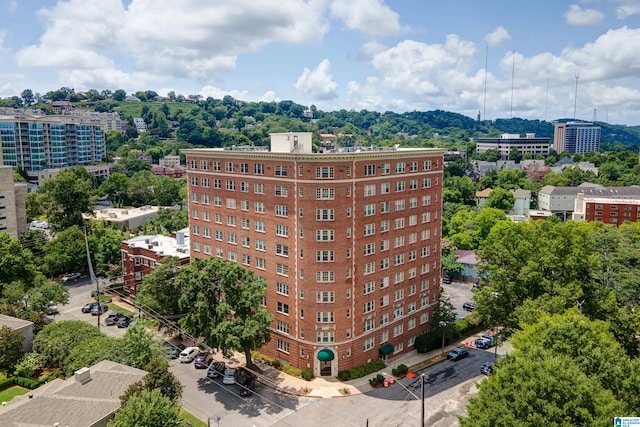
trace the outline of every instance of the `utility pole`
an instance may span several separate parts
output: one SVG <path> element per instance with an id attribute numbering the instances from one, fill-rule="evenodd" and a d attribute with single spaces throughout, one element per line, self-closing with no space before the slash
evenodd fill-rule
<path id="1" fill-rule="evenodd" d="M 425 427 L 425 375 L 423 372 L 421 375 L 421 427 Z"/>
<path id="2" fill-rule="evenodd" d="M 86 225 L 83 229 L 87 258 L 88 265 L 91 283 L 95 282 L 96 286 L 96 298 L 98 305 L 98 309 L 97 324 L 99 330 L 100 328 L 100 319 L 102 308 L 102 304 L 100 296 L 100 289 L 98 281 L 96 279 L 91 260 L 90 255 L 87 234 L 87 230 Z"/>

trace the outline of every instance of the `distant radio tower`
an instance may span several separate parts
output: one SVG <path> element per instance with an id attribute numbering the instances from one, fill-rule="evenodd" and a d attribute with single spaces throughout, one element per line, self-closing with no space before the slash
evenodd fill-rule
<path id="1" fill-rule="evenodd" d="M 576 82 L 575 85 L 574 105 L 574 109 L 573 118 L 576 119 L 577 98 L 578 92 L 578 91 L 579 71 L 577 71 L 575 77 Z"/>
<path id="2" fill-rule="evenodd" d="M 513 104 L 514 88 L 515 68 L 515 49 L 513 52 L 512 70 L 511 99 L 511 103 L 510 107 L 511 113 L 511 118 L 513 118 Z"/>
<path id="3" fill-rule="evenodd" d="M 486 46 L 485 61 L 485 65 L 484 86 L 484 95 L 483 116 L 483 120 L 486 120 L 486 108 L 487 88 L 487 84 L 488 54 L 488 42 Z"/>
<path id="4" fill-rule="evenodd" d="M 547 70 L 546 84 L 546 88 L 545 105 L 544 121 L 548 120 L 547 119 L 548 98 L 549 88 L 549 74 Z"/>
<path id="5" fill-rule="evenodd" d="M 597 120 L 597 108 L 594 108 L 593 113 L 593 122 L 596 122 Z"/>

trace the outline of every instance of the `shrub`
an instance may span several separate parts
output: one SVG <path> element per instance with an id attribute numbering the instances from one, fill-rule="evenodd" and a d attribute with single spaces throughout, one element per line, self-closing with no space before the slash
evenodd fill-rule
<path id="1" fill-rule="evenodd" d="M 441 336 L 439 331 L 431 331 L 417 337 L 414 344 L 416 349 L 418 353 L 425 353 L 441 346 Z"/>
<path id="2" fill-rule="evenodd" d="M 383 360 L 379 359 L 370 362 L 364 365 L 354 367 L 348 370 L 339 372 L 338 378 L 344 381 L 363 377 L 373 373 L 382 369 L 386 366 Z"/>
<path id="3" fill-rule="evenodd" d="M 347 381 L 351 379 L 350 371 L 348 370 L 341 370 L 343 371 L 339 371 L 338 376 L 339 379 L 343 381 Z"/>
<path id="4" fill-rule="evenodd" d="M 274 368 L 279 369 L 282 367 L 282 361 L 278 360 L 280 359 L 276 359 L 271 362 L 273 363 L 271 363 Z"/>
<path id="5" fill-rule="evenodd" d="M 376 378 L 377 378 L 378 383 L 383 383 L 385 379 L 385 377 L 381 374 L 377 374 Z"/>
<path id="6" fill-rule="evenodd" d="M 369 384 L 372 386 L 370 387 L 374 387 L 374 388 L 378 386 L 378 382 L 377 377 L 372 377 L 374 378 L 369 379 Z"/>
<path id="7" fill-rule="evenodd" d="M 0 391 L 2 391 L 13 386 L 14 384 L 14 380 L 11 376 L 11 378 L 7 378 L 1 381 L 0 382 Z"/>
<path id="8" fill-rule="evenodd" d="M 14 383 L 17 385 L 30 389 L 34 389 L 38 387 L 40 385 L 38 381 L 29 378 L 19 377 L 13 377 Z"/>
<path id="9" fill-rule="evenodd" d="M 313 371 L 311 370 L 303 370 L 301 374 L 302 378 L 308 381 L 311 381 L 314 377 Z"/>
<path id="10" fill-rule="evenodd" d="M 283 364 L 281 368 L 282 371 L 289 375 L 300 377 L 302 377 L 302 370 L 291 366 L 292 365 L 287 364 Z"/>
<path id="11" fill-rule="evenodd" d="M 24 355 L 18 363 L 15 368 L 14 374 L 17 376 L 26 377 L 34 377 L 40 366 L 41 362 L 41 358 L 39 353 L 32 352 Z"/>
<path id="12" fill-rule="evenodd" d="M 405 364 L 400 364 L 397 368 L 398 375 L 405 375 L 407 374 L 409 369 L 408 366 L 404 365 Z"/>

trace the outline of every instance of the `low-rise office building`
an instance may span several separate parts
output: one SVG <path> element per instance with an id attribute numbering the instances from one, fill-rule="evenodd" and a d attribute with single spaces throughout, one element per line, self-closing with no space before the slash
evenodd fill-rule
<path id="1" fill-rule="evenodd" d="M 189 228 L 175 232 L 175 236 L 155 235 L 147 235 L 137 236 L 122 242 L 121 246 L 123 273 L 125 289 L 129 297 L 135 298 L 137 292 L 137 288 L 142 282 L 145 276 L 154 270 L 159 262 L 167 257 L 174 257 L 178 259 L 178 265 L 185 265 L 189 263 L 190 259 L 190 253 Z"/>
<path id="2" fill-rule="evenodd" d="M 509 134 L 505 133 L 498 138 L 476 138 L 476 154 L 480 155 L 485 152 L 491 150 L 496 150 L 500 152 L 502 160 L 507 160 L 513 151 L 517 150 L 520 155 L 529 154 L 534 158 L 539 155 L 546 157 L 549 155 L 549 151 L 551 147 L 550 138 L 546 137 L 536 137 L 534 133 L 526 133 L 524 138 L 518 134 Z"/>
<path id="3" fill-rule="evenodd" d="M 14 183 L 13 178 L 14 172 L 12 168 L 7 166 L 0 166 L 0 233 L 5 232 L 12 237 L 16 238 L 27 230 L 26 205 L 26 200 L 28 187 L 26 183 Z"/>

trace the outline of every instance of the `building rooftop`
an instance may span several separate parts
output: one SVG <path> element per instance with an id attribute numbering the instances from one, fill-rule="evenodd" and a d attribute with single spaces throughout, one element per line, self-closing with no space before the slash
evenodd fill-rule
<path id="1" fill-rule="evenodd" d="M 538 194 L 557 195 L 576 195 L 585 191 L 588 186 L 580 187 L 559 187 L 548 185 L 541 188 L 538 192 Z M 591 184 L 592 186 L 599 184 Z"/>
<path id="2" fill-rule="evenodd" d="M 124 220 L 144 215 L 157 214 L 159 207 L 157 206 L 143 206 L 138 208 L 107 208 L 96 210 L 94 212 L 94 218 L 98 220 Z"/>
<path id="3" fill-rule="evenodd" d="M 185 228 L 176 232 L 176 237 L 160 235 L 147 235 L 139 236 L 123 241 L 131 248 L 144 248 L 153 252 L 161 256 L 173 256 L 179 258 L 189 258 L 190 254 L 190 249 L 189 228 Z"/>
<path id="4" fill-rule="evenodd" d="M 82 376 L 77 374 L 66 380 L 57 379 L 38 388 L 26 395 L 16 397 L 0 409 L 0 424 L 4 427 L 51 426 L 57 425 L 70 427 L 91 426 L 108 417 L 121 406 L 119 398 L 131 384 L 141 379 L 147 373 L 142 370 L 105 360 L 88 369 L 88 374 L 81 383 Z"/>
<path id="5" fill-rule="evenodd" d="M 607 204 L 617 204 L 636 205 L 640 205 L 640 200 L 638 199 L 615 198 L 611 198 L 605 197 L 606 198 L 594 197 L 584 197 L 584 201 L 588 203 Z"/>
<path id="6" fill-rule="evenodd" d="M 457 262 L 463 264 L 471 265 L 475 265 L 478 264 L 478 259 L 474 251 L 472 250 L 461 250 L 457 249 L 459 250 L 455 250 L 455 252 L 457 256 Z"/>
<path id="7" fill-rule="evenodd" d="M 14 330 L 18 330 L 30 325 L 33 325 L 33 322 L 1 314 L 0 315 L 0 327 L 7 326 Z"/>
<path id="8" fill-rule="evenodd" d="M 585 198 L 592 197 L 615 198 L 636 197 L 640 197 L 640 186 L 630 186 L 626 187 L 608 187 L 586 188 L 582 188 L 581 191 L 584 194 Z"/>

